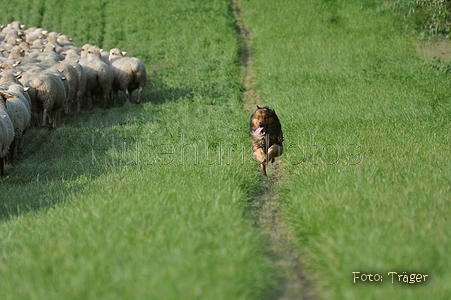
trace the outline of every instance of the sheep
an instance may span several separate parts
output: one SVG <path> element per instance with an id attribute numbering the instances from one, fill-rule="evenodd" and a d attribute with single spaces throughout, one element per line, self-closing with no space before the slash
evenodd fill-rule
<path id="1" fill-rule="evenodd" d="M 147 79 L 146 69 L 142 61 L 135 57 L 124 57 L 125 53 L 117 48 L 110 49 L 109 59 L 111 63 L 111 67 L 114 75 L 113 92 L 113 99 L 117 100 L 118 89 L 124 92 L 126 97 L 126 101 L 130 103 L 133 102 L 132 92 L 138 88 L 138 94 L 137 103 L 140 104 L 143 89 L 146 85 Z"/>
<path id="2" fill-rule="evenodd" d="M 80 49 L 78 50 L 74 49 L 70 49 L 65 51 L 61 54 L 65 57 L 65 60 L 71 59 L 69 60 L 75 60 L 79 61 L 81 57 L 80 52 L 81 54 L 81 50 Z"/>
<path id="3" fill-rule="evenodd" d="M 47 122 L 52 125 L 53 128 L 56 128 L 62 107 L 66 98 L 66 93 L 64 85 L 61 79 L 56 74 L 41 72 L 43 73 L 38 73 L 30 78 L 26 85 L 30 87 L 31 94 L 35 95 L 38 104 L 37 111 L 39 113 L 41 105 L 43 109 L 42 126 L 47 126 Z"/>
<path id="4" fill-rule="evenodd" d="M 4 85 L 8 92 L 19 98 L 24 102 L 27 107 L 27 108 L 31 115 L 31 99 L 28 93 L 29 88 L 25 87 L 21 84 L 13 83 L 9 83 L 6 85 Z"/>
<path id="5" fill-rule="evenodd" d="M 101 60 L 101 50 L 97 47 L 91 47 L 81 53 L 86 52 L 86 60 L 81 59 L 80 63 L 84 69 L 86 74 L 87 81 L 86 88 L 86 97 L 88 100 L 88 109 L 92 109 L 92 94 L 96 92 L 96 89 L 100 89 L 101 95 L 103 102 L 103 107 L 107 108 L 112 86 L 114 80 L 114 76 L 112 72 L 110 67 Z"/>
<path id="6" fill-rule="evenodd" d="M 37 72 L 30 70 L 23 74 L 19 80 L 22 85 L 26 87 L 26 94 L 24 91 L 24 95 L 27 94 L 27 99 L 31 100 L 30 101 L 31 115 L 31 127 L 40 127 L 42 121 L 40 115 L 42 108 L 42 104 L 37 97 L 37 93 L 36 89 L 29 86 L 29 82 L 42 70 L 38 69 Z"/>
<path id="7" fill-rule="evenodd" d="M 33 45 L 34 41 L 39 40 L 40 38 L 38 34 L 33 32 L 28 32 L 27 34 L 26 32 L 25 38 L 25 42 L 29 44 L 29 45 Z"/>
<path id="8" fill-rule="evenodd" d="M 55 75 L 60 79 L 64 87 L 65 92 L 66 94 L 66 98 L 64 99 L 61 111 L 65 110 L 68 104 L 71 87 L 69 82 L 63 72 L 55 68 L 55 65 L 52 65 L 52 67 L 48 68 L 42 72 Z"/>
<path id="9" fill-rule="evenodd" d="M 56 41 L 59 45 L 63 47 L 66 46 L 74 46 L 74 44 L 72 42 L 72 38 L 71 38 L 65 34 L 61 34 L 57 37 Z"/>
<path id="10" fill-rule="evenodd" d="M 5 36 L 5 43 L 11 46 L 14 46 L 21 42 L 22 40 L 21 36 L 24 34 L 14 28 L 10 28 L 6 31 Z"/>
<path id="11" fill-rule="evenodd" d="M 31 44 L 30 43 L 31 49 L 36 50 L 41 50 L 44 45 L 43 42 L 43 40 L 39 39 L 34 40 Z"/>
<path id="12" fill-rule="evenodd" d="M 15 29 L 17 30 L 21 30 L 26 26 L 19 21 L 14 21 L 9 24 L 10 27 Z"/>
<path id="13" fill-rule="evenodd" d="M 15 136 L 13 124 L 7 112 L 6 104 L 6 100 L 0 95 L 0 176 L 2 177 L 5 175 L 4 170 L 4 161 L 5 157 L 9 152 L 10 146 Z"/>
<path id="14" fill-rule="evenodd" d="M 10 53 L 8 57 L 9 59 L 13 59 L 17 58 L 24 57 L 25 53 L 25 50 L 18 46 L 15 46 L 11 49 Z"/>
<path id="15" fill-rule="evenodd" d="M 77 51 L 80 49 L 72 43 L 72 39 L 68 37 L 68 36 L 64 34 L 60 34 L 56 40 L 56 43 L 61 47 L 58 53 L 61 54 L 66 51 L 72 49 L 76 51 Z"/>
<path id="16" fill-rule="evenodd" d="M 79 85 L 78 84 L 78 89 L 76 92 L 75 102 L 76 104 L 76 111 L 80 111 L 82 106 L 84 97 L 86 90 L 86 74 L 84 69 L 79 63 L 79 57 L 74 50 L 70 50 L 66 52 L 66 57 L 64 61 L 70 64 L 74 68 L 77 73 Z"/>
<path id="17" fill-rule="evenodd" d="M 88 53 L 86 52 L 91 48 L 95 47 L 94 45 L 90 44 L 85 44 L 80 48 L 81 52 L 81 57 L 84 58 L 82 57 L 87 57 Z"/>
<path id="18" fill-rule="evenodd" d="M 18 66 L 21 63 L 20 60 L 10 59 L 6 59 L 8 60 L 1 61 L 0 65 L 0 69 L 3 71 L 7 70 L 11 70 Z"/>
<path id="19" fill-rule="evenodd" d="M 18 80 L 21 76 L 21 72 L 13 69 L 11 69 L 6 71 L 0 72 L 0 83 L 11 83 L 9 82 L 15 83 L 19 83 L 19 80 Z"/>
<path id="20" fill-rule="evenodd" d="M 76 97 L 75 97 L 79 89 L 80 82 L 79 79 L 78 74 L 76 70 L 72 65 L 67 62 L 61 62 L 54 65 L 53 68 L 60 71 L 65 76 L 66 80 L 68 83 L 69 88 L 67 92 L 67 102 L 64 108 L 66 114 L 70 114 L 71 110 L 72 103 L 73 103 L 77 100 Z"/>
<path id="21" fill-rule="evenodd" d="M 0 94 L 6 101 L 6 109 L 9 116 L 13 124 L 14 132 L 15 136 L 11 144 L 10 155 L 10 161 L 13 162 L 18 152 L 21 152 L 23 147 L 22 138 L 23 134 L 29 129 L 31 116 L 30 109 L 27 101 L 25 98 L 21 98 L 3 89 L 0 89 Z"/>
<path id="22" fill-rule="evenodd" d="M 52 53 L 52 55 L 58 58 L 58 60 L 63 60 L 64 58 L 60 53 L 60 51 L 61 53 L 63 48 L 56 44 L 52 42 L 53 43 L 48 43 L 44 46 L 43 51 L 43 52 L 47 52 Z"/>

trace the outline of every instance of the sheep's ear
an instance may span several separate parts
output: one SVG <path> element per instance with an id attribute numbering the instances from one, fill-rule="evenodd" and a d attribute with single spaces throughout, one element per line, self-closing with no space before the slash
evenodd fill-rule
<path id="1" fill-rule="evenodd" d="M 257 109 L 261 109 L 261 108 L 258 104 L 256 105 Z"/>
<path id="2" fill-rule="evenodd" d="M 28 91 L 30 87 L 28 86 L 24 86 L 23 88 L 24 92 L 27 92 Z"/>
<path id="3" fill-rule="evenodd" d="M 126 55 L 126 51 L 122 51 L 122 55 L 125 56 Z"/>

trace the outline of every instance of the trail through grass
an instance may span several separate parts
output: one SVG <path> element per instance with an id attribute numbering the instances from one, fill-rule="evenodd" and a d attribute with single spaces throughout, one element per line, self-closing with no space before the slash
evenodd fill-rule
<path id="1" fill-rule="evenodd" d="M 24 153 L 15 165 L 7 167 L 8 176 L 0 181 L 0 288 L 3 299 L 261 299 L 273 283 L 273 271 L 259 232 L 243 216 L 252 190 L 256 189 L 260 175 L 250 157 L 247 134 L 247 115 L 242 113 L 238 44 L 226 1 L 181 1 L 164 4 L 156 1 L 109 2 L 103 1 L 78 1 L 67 3 L 36 1 L 31 3 L 11 2 L 0 20 L 3 24 L 18 19 L 28 26 L 40 26 L 48 30 L 67 33 L 79 47 L 87 42 L 108 49 L 116 46 L 145 61 L 149 76 L 142 105 L 126 105 L 107 110 L 97 109 L 66 116 L 56 130 L 34 129 L 25 134 Z"/>
<path id="2" fill-rule="evenodd" d="M 404 33 L 398 17 L 389 6 L 378 1 L 272 1 L 244 0 L 243 11 L 253 35 L 257 89 L 265 103 L 275 108 L 284 125 L 285 145 L 283 160 L 286 182 L 279 199 L 283 202 L 283 215 L 297 239 L 297 244 L 303 255 L 307 273 L 319 298 L 326 299 L 398 298 L 421 299 L 430 298 L 447 299 L 451 288 L 449 284 L 450 240 L 449 230 L 450 196 L 450 108 L 449 75 L 437 71 L 417 56 L 409 35 Z M 419 273 L 428 274 L 426 283 L 410 284 L 391 280 L 391 271 L 401 274 Z M 353 282 L 353 272 L 381 274 L 383 282 Z"/>

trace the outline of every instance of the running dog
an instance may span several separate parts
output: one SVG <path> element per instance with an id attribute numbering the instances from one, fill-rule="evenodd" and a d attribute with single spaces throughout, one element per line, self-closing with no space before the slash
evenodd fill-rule
<path id="1" fill-rule="evenodd" d="M 280 121 L 274 110 L 269 108 L 268 106 L 263 107 L 257 106 L 256 110 L 252 113 L 250 120 L 250 129 L 249 133 L 252 145 L 252 150 L 254 156 L 260 164 L 263 176 L 267 176 L 266 171 L 266 163 L 270 162 L 273 163 L 276 157 L 282 155 L 283 151 L 283 134 Z"/>

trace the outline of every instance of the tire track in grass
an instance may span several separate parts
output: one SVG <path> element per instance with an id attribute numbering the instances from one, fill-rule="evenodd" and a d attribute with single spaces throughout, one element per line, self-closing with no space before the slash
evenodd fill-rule
<path id="1" fill-rule="evenodd" d="M 313 286 L 307 281 L 302 264 L 302 258 L 293 245 L 289 232 L 280 217 L 280 209 L 278 188 L 283 179 L 283 167 L 279 159 L 270 169 L 268 179 L 262 179 L 259 188 L 252 196 L 252 211 L 250 215 L 255 218 L 257 225 L 268 238 L 267 242 L 270 250 L 270 257 L 275 267 L 277 274 L 275 275 L 279 288 L 268 291 L 266 295 L 266 299 L 305 299 L 317 299 L 313 294 Z M 230 9 L 233 17 L 240 44 L 240 56 L 242 68 L 241 75 L 241 79 L 244 89 L 242 97 L 244 108 L 250 115 L 255 110 L 256 105 L 263 105 L 262 101 L 255 87 L 255 70 L 253 66 L 253 62 L 251 42 L 252 42 L 250 31 L 246 25 L 242 17 L 242 11 L 241 0 L 229 0 Z"/>

